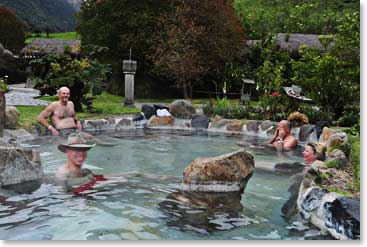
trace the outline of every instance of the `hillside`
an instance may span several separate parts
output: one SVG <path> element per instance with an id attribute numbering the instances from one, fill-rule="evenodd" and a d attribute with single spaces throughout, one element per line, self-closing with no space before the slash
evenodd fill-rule
<path id="1" fill-rule="evenodd" d="M 74 31 L 76 26 L 76 22 L 75 13 L 79 8 L 78 1 L 80 4 L 80 0 L 52 0 L 54 1 L 46 0 L 0 0 L 0 4 L 8 7 L 16 11 L 16 15 L 21 19 L 25 21 L 29 25 L 32 30 L 38 30 L 42 31 L 48 28 L 52 32 L 59 32 Z"/>

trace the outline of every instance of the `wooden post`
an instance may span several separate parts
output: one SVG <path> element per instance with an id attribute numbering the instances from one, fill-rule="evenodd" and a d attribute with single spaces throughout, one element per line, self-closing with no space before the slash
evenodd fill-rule
<path id="1" fill-rule="evenodd" d="M 5 124 L 5 118 L 6 108 L 5 94 L 4 92 L 0 90 L 0 137 L 3 137 L 3 132 Z"/>

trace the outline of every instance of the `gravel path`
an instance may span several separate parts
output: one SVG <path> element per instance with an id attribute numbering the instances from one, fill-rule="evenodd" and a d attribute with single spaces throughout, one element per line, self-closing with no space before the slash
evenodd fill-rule
<path id="1" fill-rule="evenodd" d="M 24 87 L 24 84 L 16 84 L 14 85 L 9 85 L 10 92 L 9 90 L 9 92 L 5 94 L 6 104 L 7 105 L 17 106 L 20 105 L 30 106 L 47 105 L 49 104 L 49 102 L 41 100 L 34 98 L 40 96 L 39 91 L 34 89 Z"/>

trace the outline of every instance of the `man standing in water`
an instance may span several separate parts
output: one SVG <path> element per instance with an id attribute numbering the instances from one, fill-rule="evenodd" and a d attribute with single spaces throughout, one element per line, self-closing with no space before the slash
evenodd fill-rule
<path id="1" fill-rule="evenodd" d="M 293 136 L 291 134 L 291 124 L 288 120 L 283 120 L 279 122 L 279 123 L 274 136 L 269 142 L 269 144 L 279 150 L 285 150 L 290 149 L 296 147 L 298 143 L 297 139 Z"/>
<path id="2" fill-rule="evenodd" d="M 80 122 L 77 118 L 74 108 L 74 105 L 72 101 L 69 101 L 70 93 L 69 88 L 65 87 L 61 87 L 58 91 L 58 96 L 59 100 L 48 105 L 40 114 L 37 119 L 39 123 L 40 123 L 51 131 L 53 135 L 57 136 L 58 135 L 66 136 L 77 131 L 78 130 L 81 131 L 82 127 Z M 51 116 L 52 124 L 51 126 L 47 120 Z"/>

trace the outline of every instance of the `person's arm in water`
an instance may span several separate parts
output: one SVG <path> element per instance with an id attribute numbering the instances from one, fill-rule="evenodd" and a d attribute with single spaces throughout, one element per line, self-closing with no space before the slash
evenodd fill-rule
<path id="1" fill-rule="evenodd" d="M 56 128 L 52 125 L 49 124 L 47 120 L 53 113 L 54 109 L 52 104 L 50 104 L 43 110 L 37 118 L 38 122 L 44 126 L 52 132 L 52 135 L 56 136 L 60 134 L 59 133 Z"/>

